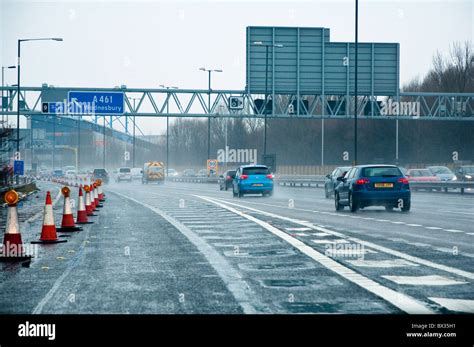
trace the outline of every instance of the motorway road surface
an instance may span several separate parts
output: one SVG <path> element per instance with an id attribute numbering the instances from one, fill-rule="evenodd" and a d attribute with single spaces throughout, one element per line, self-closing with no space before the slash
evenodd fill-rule
<path id="1" fill-rule="evenodd" d="M 137 182 L 106 185 L 107 200 L 92 224 L 85 226 L 83 231 L 70 236 L 67 243 L 39 247 L 39 253 L 28 268 L 18 265 L 0 265 L 0 313 L 365 313 L 474 313 L 474 197 L 467 195 L 413 192 L 411 213 L 388 212 L 381 208 L 366 208 L 354 214 L 347 211 L 335 212 L 332 199 L 325 199 L 321 189 L 277 187 L 273 197 L 247 196 L 235 199 L 230 191 L 219 191 L 217 185 L 167 182 L 163 185 L 144 185 Z M 41 218 L 29 223 L 22 223 L 23 238 L 27 241 L 39 238 Z M 43 188 L 52 189 L 54 198 L 60 187 L 43 182 Z M 62 201 L 55 208 L 58 224 Z"/>

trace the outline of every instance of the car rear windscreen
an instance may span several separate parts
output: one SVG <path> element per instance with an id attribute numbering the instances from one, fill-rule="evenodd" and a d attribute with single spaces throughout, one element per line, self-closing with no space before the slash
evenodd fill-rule
<path id="1" fill-rule="evenodd" d="M 361 177 L 393 177 L 402 176 L 402 174 L 398 167 L 368 167 L 362 169 L 362 173 Z"/>
<path id="2" fill-rule="evenodd" d="M 129 173 L 131 172 L 130 168 L 120 168 L 119 172 L 122 173 Z"/>
<path id="3" fill-rule="evenodd" d="M 104 174 L 106 173 L 105 169 L 95 169 L 94 172 L 94 174 Z"/>
<path id="4" fill-rule="evenodd" d="M 243 173 L 243 174 L 248 175 L 266 175 L 270 173 L 268 168 L 266 167 L 254 167 L 252 168 L 244 168 Z"/>

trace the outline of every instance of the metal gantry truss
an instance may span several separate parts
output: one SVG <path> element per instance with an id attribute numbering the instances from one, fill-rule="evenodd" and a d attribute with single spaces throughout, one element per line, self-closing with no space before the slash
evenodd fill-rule
<path id="1" fill-rule="evenodd" d="M 70 90 L 81 91 L 122 91 L 125 96 L 125 113 L 119 116 L 81 115 L 99 124 L 105 124 L 109 127 L 117 126 L 129 134 L 129 120 L 131 116 L 140 117 L 236 117 L 263 118 L 266 111 L 269 118 L 293 118 L 302 119 L 315 118 L 335 119 L 354 118 L 354 95 L 288 95 L 270 94 L 270 101 L 265 108 L 263 95 L 248 94 L 245 90 L 147 89 L 139 88 L 96 88 L 22 87 L 20 93 L 21 116 L 53 114 L 42 112 L 42 102 L 44 93 L 52 90 L 66 92 Z M 358 95 L 358 116 L 363 119 L 410 119 L 433 120 L 474 120 L 474 93 L 428 93 L 402 92 L 395 96 Z M 390 103 L 419 103 L 419 113 L 415 115 L 411 114 L 389 114 L 383 112 L 383 106 Z M 8 100 L 7 108 L 0 110 L 1 115 L 16 115 L 16 87 L 4 87 Z M 242 102 L 242 109 L 234 109 L 229 103 L 229 97 L 238 97 Z M 211 99 L 210 108 L 207 99 L 210 93 Z M 132 97 L 138 101 L 133 106 Z M 61 116 L 78 117 L 66 114 Z"/>

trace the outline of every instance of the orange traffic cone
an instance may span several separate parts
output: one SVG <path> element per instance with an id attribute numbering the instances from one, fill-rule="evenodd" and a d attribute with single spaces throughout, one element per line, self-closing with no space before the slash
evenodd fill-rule
<path id="1" fill-rule="evenodd" d="M 43 225 L 40 240 L 36 241 L 32 241 L 32 243 L 56 243 L 67 242 L 67 240 L 62 240 L 58 239 L 55 225 L 53 211 L 51 195 L 49 191 L 47 191 L 45 209 L 44 207 L 44 212 Z"/>
<path id="2" fill-rule="evenodd" d="M 31 259 L 30 255 L 25 254 L 22 242 L 17 211 L 18 195 L 15 190 L 10 190 L 5 194 L 4 199 L 8 206 L 6 230 L 4 235 L 2 252 L 0 252 L 0 261 L 21 261 Z"/>
<path id="3" fill-rule="evenodd" d="M 104 206 L 100 204 L 98 196 L 98 186 L 96 182 L 95 181 L 93 185 L 94 187 L 93 193 L 94 199 L 94 201 L 96 208 L 101 208 Z"/>
<path id="4" fill-rule="evenodd" d="M 94 223 L 92 221 L 88 221 L 87 213 L 82 190 L 82 186 L 80 186 L 79 189 L 78 209 L 77 214 L 77 219 L 76 223 L 79 224 L 90 224 Z"/>
<path id="5" fill-rule="evenodd" d="M 66 186 L 61 189 L 61 191 L 64 196 L 63 216 L 62 217 L 61 227 L 56 229 L 59 232 L 67 232 L 80 231 L 83 229 L 81 228 L 76 226 L 75 224 L 71 207 L 70 198 L 70 191 L 69 187 Z"/>
<path id="6" fill-rule="evenodd" d="M 93 210 L 94 211 L 98 211 L 98 209 L 96 207 L 94 196 L 94 187 L 92 183 L 88 186 L 90 187 L 90 192 L 91 206 Z"/>
<path id="7" fill-rule="evenodd" d="M 86 185 L 85 184 L 84 189 L 86 193 L 85 201 L 85 205 L 87 216 L 97 216 L 93 214 L 93 207 L 91 203 L 90 186 Z"/>
<path id="8" fill-rule="evenodd" d="M 98 183 L 98 193 L 99 201 L 101 202 L 105 201 L 104 195 L 102 189 L 102 182 L 99 178 Z"/>

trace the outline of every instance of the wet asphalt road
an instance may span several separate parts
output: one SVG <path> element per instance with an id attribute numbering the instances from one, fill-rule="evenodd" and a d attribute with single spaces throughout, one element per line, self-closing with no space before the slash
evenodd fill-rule
<path id="1" fill-rule="evenodd" d="M 110 184 L 106 188 L 107 200 L 92 225 L 85 226 L 84 230 L 67 238 L 67 243 L 39 247 L 39 253 L 28 269 L 17 265 L 4 265 L 0 275 L 0 313 L 324 313 L 425 313 L 474 312 L 474 229 L 472 225 L 474 210 L 474 197 L 439 193 L 413 193 L 411 213 L 406 214 L 375 208 L 368 208 L 353 214 L 347 211 L 335 212 L 332 201 L 324 198 L 322 190 L 316 189 L 278 187 L 271 198 L 255 197 L 233 198 L 231 192 L 219 191 L 216 185 L 168 182 L 162 186 L 134 183 Z M 40 219 L 21 227 L 25 241 L 39 237 Z M 60 214 L 58 209 L 55 216 L 59 223 Z"/>

